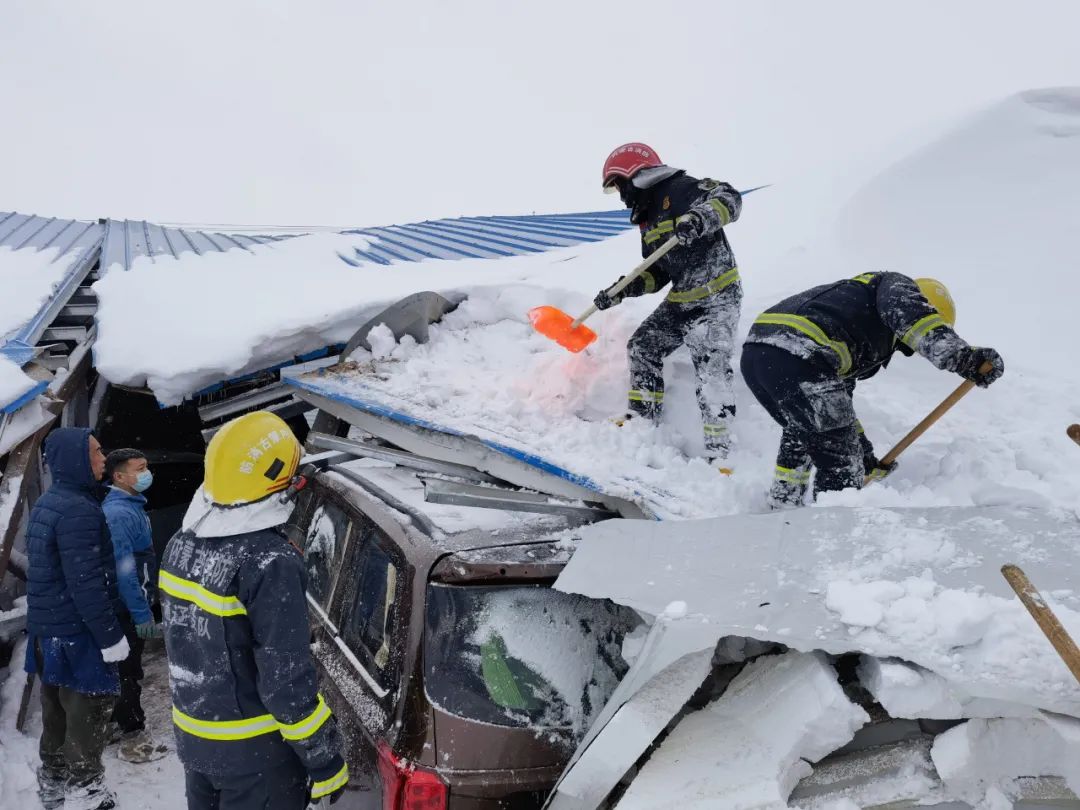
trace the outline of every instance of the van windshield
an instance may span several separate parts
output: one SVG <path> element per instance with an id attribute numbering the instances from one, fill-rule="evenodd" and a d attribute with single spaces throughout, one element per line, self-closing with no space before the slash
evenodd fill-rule
<path id="1" fill-rule="evenodd" d="M 641 623 L 634 611 L 607 601 L 559 592 L 545 586 L 461 586 L 429 584 L 425 649 L 426 687 L 429 700 L 444 711 L 465 718 L 498 725 L 520 727 L 566 728 L 576 735 L 583 734 L 629 668 L 621 654 L 623 637 Z"/>

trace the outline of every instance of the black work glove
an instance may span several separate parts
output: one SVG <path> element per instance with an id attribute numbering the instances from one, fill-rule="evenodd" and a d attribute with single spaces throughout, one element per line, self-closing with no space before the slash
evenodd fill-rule
<path id="1" fill-rule="evenodd" d="M 593 302 L 597 309 L 602 311 L 610 308 L 621 302 L 622 298 L 621 294 L 613 296 L 609 294 L 607 289 L 600 291 L 595 297 Z M 617 283 L 625 277 L 621 276 L 615 283 Z"/>
<path id="2" fill-rule="evenodd" d="M 1004 365 L 1003 360 L 999 353 L 992 348 L 978 347 L 967 347 L 962 355 L 956 369 L 957 373 L 966 379 L 974 382 L 980 387 L 987 387 L 1001 377 L 1004 372 Z M 980 371 L 981 367 L 988 362 L 992 365 L 991 370 L 984 372 Z"/>
<path id="3" fill-rule="evenodd" d="M 675 234 L 680 244 L 685 246 L 702 236 L 705 232 L 706 227 L 704 219 L 696 211 L 690 210 L 688 213 L 678 219 L 675 226 Z"/>
<path id="4" fill-rule="evenodd" d="M 881 481 L 895 471 L 898 466 L 897 460 L 887 465 L 872 457 L 874 464 L 865 466 L 865 473 L 871 482 Z"/>

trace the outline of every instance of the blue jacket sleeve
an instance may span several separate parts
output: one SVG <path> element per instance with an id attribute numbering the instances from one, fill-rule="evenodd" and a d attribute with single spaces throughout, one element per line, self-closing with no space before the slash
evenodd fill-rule
<path id="1" fill-rule="evenodd" d="M 238 596 L 245 606 L 252 629 L 257 670 L 257 689 L 264 704 L 282 727 L 280 732 L 302 761 L 313 782 L 313 798 L 328 795 L 347 781 L 348 773 L 342 754 L 342 742 L 334 719 L 318 689 L 318 678 L 310 647 L 310 630 L 307 617 L 305 570 L 300 556 L 290 547 L 286 546 L 268 557 L 241 566 L 238 572 Z"/>
<path id="2" fill-rule="evenodd" d="M 106 525 L 101 512 L 87 508 L 71 512 L 60 519 L 56 527 L 56 541 L 65 582 L 77 612 L 100 650 L 118 644 L 124 635 L 108 594 L 105 571 L 102 566 L 102 544 L 108 541 Z"/>
<path id="3" fill-rule="evenodd" d="M 113 544 L 114 555 L 116 563 L 118 588 L 124 603 L 136 624 L 143 624 L 154 620 L 141 583 L 134 550 L 136 545 L 140 540 L 143 527 L 135 517 L 119 509 L 106 509 L 106 515 Z"/>

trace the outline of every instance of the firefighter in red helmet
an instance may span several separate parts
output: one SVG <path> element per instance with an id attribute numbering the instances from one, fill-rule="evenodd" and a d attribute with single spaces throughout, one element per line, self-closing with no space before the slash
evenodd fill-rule
<path id="1" fill-rule="evenodd" d="M 665 300 L 644 320 L 628 342 L 630 381 L 628 413 L 615 418 L 618 425 L 633 417 L 659 422 L 664 396 L 663 359 L 685 344 L 690 351 L 697 378 L 696 394 L 702 417 L 706 457 L 721 460 L 727 457 L 730 447 L 729 429 L 735 413 L 732 356 L 742 297 L 737 265 L 723 228 L 740 217 L 742 199 L 740 193 L 728 183 L 705 178 L 700 180 L 665 164 L 649 145 L 634 142 L 618 146 L 604 162 L 602 180 L 605 192 L 618 193 L 641 232 L 642 254 L 645 258 L 674 234 L 680 244 L 615 297 L 602 290 L 593 301 L 599 310 L 610 308 L 626 298 L 655 292 L 671 284 Z"/>

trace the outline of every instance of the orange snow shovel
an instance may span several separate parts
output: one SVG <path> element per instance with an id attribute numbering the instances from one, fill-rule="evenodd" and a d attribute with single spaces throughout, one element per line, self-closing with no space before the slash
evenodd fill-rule
<path id="1" fill-rule="evenodd" d="M 976 386 L 975 382 L 967 380 L 959 386 L 929 414 L 894 446 L 879 462 L 879 467 L 889 467 L 899 456 L 963 397 Z M 979 373 L 987 373 L 993 369 L 991 362 L 986 362 L 979 369 Z M 864 481 L 864 486 L 870 484 L 875 478 L 868 474 Z"/>
<path id="2" fill-rule="evenodd" d="M 566 313 L 555 307 L 546 305 L 535 307 L 528 312 L 528 317 L 535 330 L 572 352 L 578 353 L 596 340 L 597 334 L 587 327 L 582 323 L 597 311 L 596 305 L 592 306 L 574 320 Z M 633 270 L 608 290 L 609 295 L 614 296 L 619 293 L 679 243 L 677 238 L 672 236 Z"/>

